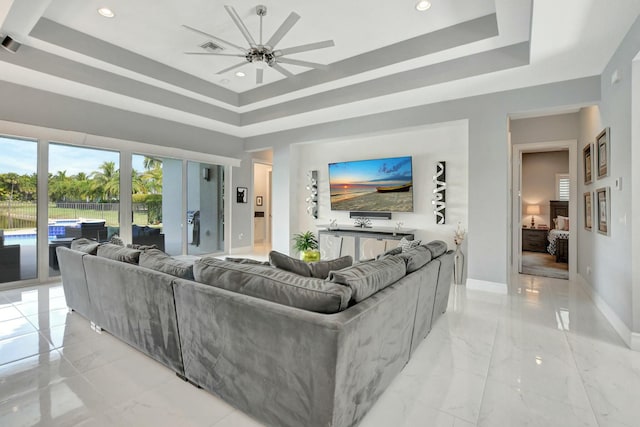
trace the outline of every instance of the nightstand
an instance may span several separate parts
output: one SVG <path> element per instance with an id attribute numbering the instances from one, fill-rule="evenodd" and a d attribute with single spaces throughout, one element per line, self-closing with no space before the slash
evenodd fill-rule
<path id="1" fill-rule="evenodd" d="M 548 229 L 532 229 L 522 228 L 522 250 L 525 251 L 542 252 L 546 252 L 547 247 L 548 243 L 547 241 Z"/>

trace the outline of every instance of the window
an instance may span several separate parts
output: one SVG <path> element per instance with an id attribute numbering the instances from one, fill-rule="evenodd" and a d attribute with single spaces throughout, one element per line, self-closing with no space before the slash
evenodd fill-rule
<path id="1" fill-rule="evenodd" d="M 570 179 L 568 174 L 556 174 L 556 200 L 567 201 L 570 199 Z"/>

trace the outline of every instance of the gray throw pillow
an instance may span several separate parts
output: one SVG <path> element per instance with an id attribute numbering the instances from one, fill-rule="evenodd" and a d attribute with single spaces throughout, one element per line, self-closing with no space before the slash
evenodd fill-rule
<path id="1" fill-rule="evenodd" d="M 311 270 L 306 262 L 293 258 L 279 252 L 275 251 L 271 251 L 269 254 L 269 260 L 271 265 L 279 269 L 294 273 L 300 276 L 307 277 L 311 277 Z"/>
<path id="2" fill-rule="evenodd" d="M 233 262 L 241 264 L 251 264 L 256 265 L 271 266 L 270 262 L 268 261 L 260 261 L 248 258 L 227 257 L 226 256 L 225 261 Z"/>
<path id="3" fill-rule="evenodd" d="M 139 259 L 141 251 L 109 243 L 100 244 L 97 250 L 97 256 L 133 264 L 138 264 Z"/>
<path id="4" fill-rule="evenodd" d="M 271 251 L 269 255 L 270 262 L 274 267 L 297 274 L 304 277 L 311 277 L 325 279 L 328 277 L 330 271 L 335 270 L 339 270 L 353 265 L 353 258 L 347 255 L 333 260 L 321 261 L 308 263 L 275 251 Z"/>
<path id="5" fill-rule="evenodd" d="M 85 238 L 78 238 L 73 240 L 72 241 L 70 247 L 71 249 L 82 252 L 92 255 L 96 255 L 98 248 L 100 244 L 98 242 Z"/>
<path id="6" fill-rule="evenodd" d="M 359 302 L 365 299 L 401 279 L 406 273 L 406 266 L 405 261 L 397 256 L 390 256 L 385 258 L 368 262 L 356 264 L 351 267 L 336 271 L 332 271 L 329 276 L 328 280 L 332 282 L 341 284 L 350 287 L 352 291 L 352 298 L 355 302 Z"/>
<path id="7" fill-rule="evenodd" d="M 213 286 L 289 306 L 321 313 L 335 313 L 345 309 L 351 297 L 351 291 L 348 287 L 315 278 L 303 277 L 293 273 L 266 266 L 229 262 L 213 258 L 201 258 L 194 263 L 194 276 L 196 281 Z"/>
<path id="8" fill-rule="evenodd" d="M 140 253 L 139 262 L 140 266 L 181 278 L 189 280 L 194 280 L 193 269 L 193 262 L 178 260 L 174 258 L 162 251 L 157 249 L 149 249 Z"/>
<path id="9" fill-rule="evenodd" d="M 439 240 L 435 240 L 430 242 L 425 245 L 427 248 L 431 253 L 432 258 L 436 258 L 447 252 L 447 244 L 443 241 Z"/>
<path id="10" fill-rule="evenodd" d="M 375 259 L 380 259 L 384 257 L 401 254 L 400 253 L 403 251 L 401 246 L 398 246 L 389 250 L 388 250 L 382 254 L 378 255 Z"/>

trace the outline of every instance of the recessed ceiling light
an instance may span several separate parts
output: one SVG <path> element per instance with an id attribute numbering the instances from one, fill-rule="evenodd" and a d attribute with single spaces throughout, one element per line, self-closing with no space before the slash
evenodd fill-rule
<path id="1" fill-rule="evenodd" d="M 240 71 L 239 71 L 234 74 L 238 77 L 244 77 L 247 75 L 244 72 Z"/>
<path id="2" fill-rule="evenodd" d="M 100 15 L 107 18 L 111 18 L 115 17 L 115 13 L 110 9 L 106 7 L 102 7 L 101 9 L 100 7 L 97 11 Z"/>
<path id="3" fill-rule="evenodd" d="M 430 1 L 424 0 L 422 0 L 417 2 L 415 8 L 419 11 L 425 11 L 431 8 L 431 4 Z"/>
<path id="4" fill-rule="evenodd" d="M 220 83 L 224 85 L 228 85 L 231 81 L 230 80 L 225 78 L 225 79 L 220 80 Z"/>

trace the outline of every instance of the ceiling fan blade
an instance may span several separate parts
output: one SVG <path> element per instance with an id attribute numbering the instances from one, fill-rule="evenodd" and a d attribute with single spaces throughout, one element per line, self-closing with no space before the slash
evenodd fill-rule
<path id="1" fill-rule="evenodd" d="M 245 55 L 241 54 L 230 54 L 211 52 L 184 52 L 184 54 L 189 55 L 211 55 L 218 56 L 237 57 L 245 57 Z"/>
<path id="2" fill-rule="evenodd" d="M 272 63 L 271 67 L 276 70 L 282 74 L 287 77 L 292 77 L 295 75 L 276 63 Z"/>
<path id="3" fill-rule="evenodd" d="M 325 70 L 328 69 L 328 65 L 299 60 L 280 57 L 276 60 L 280 63 L 283 63 L 300 66 L 312 68 Z"/>
<path id="4" fill-rule="evenodd" d="M 336 46 L 333 40 L 327 40 L 325 41 L 319 42 L 287 48 L 274 51 L 274 55 L 278 56 L 309 51 L 323 48 Z"/>
<path id="5" fill-rule="evenodd" d="M 239 16 L 236 11 L 232 6 L 224 5 L 225 8 L 235 24 L 238 28 L 251 47 L 256 47 L 257 45 L 255 41 Z"/>
<path id="6" fill-rule="evenodd" d="M 212 39 L 215 41 L 225 44 L 243 52 L 246 52 L 247 49 L 234 44 L 227 41 L 219 38 L 210 34 L 184 24 L 182 26 L 185 28 L 197 33 L 203 35 Z"/>
<path id="7" fill-rule="evenodd" d="M 300 16 L 294 12 L 291 12 L 289 16 L 286 19 L 267 42 L 265 45 L 270 47 L 273 49 L 280 41 L 291 29 L 300 18 Z"/>
<path id="8" fill-rule="evenodd" d="M 225 73 L 236 68 L 238 68 L 247 64 L 247 62 L 246 61 L 243 61 L 243 62 L 232 66 L 224 69 L 216 73 L 216 74 L 220 75 Z"/>
<path id="9" fill-rule="evenodd" d="M 256 84 L 262 84 L 263 82 L 263 71 L 265 71 L 261 68 L 257 68 L 256 73 Z"/>

